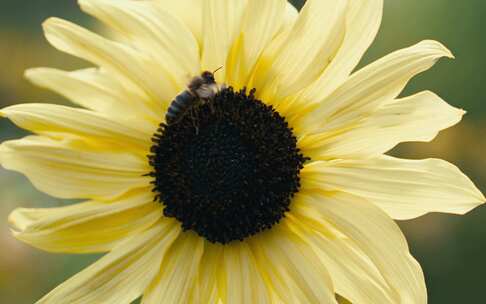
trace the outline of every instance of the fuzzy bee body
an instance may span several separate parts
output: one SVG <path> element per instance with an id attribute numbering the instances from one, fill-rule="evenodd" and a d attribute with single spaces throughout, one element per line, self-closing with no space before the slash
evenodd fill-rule
<path id="1" fill-rule="evenodd" d="M 205 71 L 199 76 L 194 77 L 189 84 L 186 90 L 176 96 L 169 106 L 165 117 L 167 125 L 171 125 L 180 121 L 184 115 L 194 107 L 198 105 L 211 100 L 216 94 L 218 90 L 218 87 L 214 78 L 214 74 L 208 71 Z"/>
<path id="2" fill-rule="evenodd" d="M 179 121 L 182 117 L 196 101 L 196 97 L 192 94 L 191 94 L 189 90 L 185 90 L 174 99 L 171 103 L 167 111 L 166 116 L 166 123 L 169 125 L 173 124 Z"/>

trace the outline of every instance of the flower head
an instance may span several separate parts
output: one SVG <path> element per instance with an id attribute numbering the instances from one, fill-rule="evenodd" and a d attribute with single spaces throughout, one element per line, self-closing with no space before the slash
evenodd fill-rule
<path id="1" fill-rule="evenodd" d="M 30 69 L 25 75 L 34 83 L 62 94 L 83 108 L 46 104 L 21 104 L 1 109 L 0 114 L 34 135 L 0 144 L 0 162 L 3 167 L 24 173 L 38 189 L 56 197 L 87 199 L 79 204 L 58 208 L 14 210 L 9 219 L 16 238 L 46 251 L 78 253 L 107 252 L 105 256 L 46 295 L 37 303 L 130 303 L 142 295 L 142 303 L 343 303 L 427 303 L 426 289 L 421 268 L 408 251 L 407 243 L 393 219 L 409 219 L 431 212 L 465 213 L 486 200 L 470 180 L 453 165 L 439 159 L 405 160 L 384 155 L 388 150 L 403 141 L 431 141 L 439 131 L 457 123 L 464 113 L 427 91 L 403 98 L 397 97 L 411 77 L 431 67 L 439 58 L 453 56 L 440 42 L 425 41 L 391 54 L 352 74 L 376 34 L 381 20 L 383 0 L 337 1 L 308 0 L 300 14 L 285 0 L 157 0 L 79 0 L 82 9 L 115 30 L 115 38 L 108 39 L 69 22 L 52 17 L 43 24 L 47 38 L 55 48 L 93 63 L 96 67 L 70 72 L 46 68 Z"/>

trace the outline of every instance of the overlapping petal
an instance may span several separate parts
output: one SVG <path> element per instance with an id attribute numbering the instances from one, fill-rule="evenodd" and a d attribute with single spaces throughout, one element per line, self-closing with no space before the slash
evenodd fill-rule
<path id="1" fill-rule="evenodd" d="M 150 189 L 142 189 L 118 200 L 109 202 L 90 201 L 64 207 L 35 209 L 19 208 L 13 211 L 9 217 L 12 231 L 15 237 L 33 246 L 47 251 L 56 252 L 81 253 L 104 252 L 113 249 L 119 242 L 128 237 L 136 234 L 150 227 L 162 217 L 162 206 L 154 202 Z"/>
<path id="2" fill-rule="evenodd" d="M 354 303 L 399 303 L 400 300 L 385 281 L 379 271 L 370 259 L 351 241 L 340 233 L 336 233 L 336 229 L 319 214 L 319 211 L 309 205 L 293 205 L 292 213 L 285 222 L 291 229 L 303 239 L 307 241 L 317 252 L 323 264 L 328 268 L 337 293 L 344 296 L 349 299 Z"/>
<path id="3" fill-rule="evenodd" d="M 30 136 L 22 139 L 3 142 L 0 146 L 0 163 L 4 168 L 20 172 L 27 176 L 38 189 L 48 194 L 62 198 L 94 198 L 107 199 L 116 197 L 136 188 L 149 186 L 151 178 L 142 176 L 152 171 L 143 156 L 139 156 L 133 153 L 101 150 L 90 150 L 83 142 L 65 140 L 61 141 L 37 136 Z"/>
<path id="4" fill-rule="evenodd" d="M 333 1 L 311 0 L 306 3 L 292 29 L 283 37 L 278 49 L 270 49 L 262 54 L 254 74 L 253 85 L 262 99 L 270 103 L 277 105 L 279 101 L 285 97 L 293 94 L 312 83 L 324 70 L 335 55 L 342 42 L 345 24 L 345 15 L 347 4 L 346 0 Z"/>
<path id="5" fill-rule="evenodd" d="M 278 33 L 284 23 L 284 17 L 286 13 L 287 4 L 287 0 L 270 0 L 266 1 L 256 0 L 249 0 L 242 21 L 241 30 L 236 41 L 232 47 L 225 66 L 227 67 L 226 78 L 226 83 L 237 89 L 245 87 L 248 83 L 250 75 L 253 70 L 258 59 L 265 48 Z"/>
<path id="6" fill-rule="evenodd" d="M 385 103 L 392 102 L 400 93 L 412 77 L 428 69 L 442 57 L 452 57 L 451 53 L 441 44 L 435 41 L 422 41 L 414 46 L 394 52 L 378 60 L 355 73 L 324 99 L 309 105 L 313 110 L 301 112 L 305 115 L 295 119 L 292 123 L 299 135 L 330 130 L 335 131 L 352 126 L 372 113 Z"/>
<path id="7" fill-rule="evenodd" d="M 105 70 L 97 68 L 91 68 L 70 72 L 49 68 L 34 68 L 26 71 L 25 75 L 30 81 L 39 86 L 56 92 L 67 98 L 72 102 L 89 109 L 106 114 L 120 121 L 130 123 L 135 122 L 138 128 L 146 130 L 153 128 L 153 125 L 158 125 L 160 119 L 150 106 L 151 102 L 148 96 L 144 92 L 130 86 L 126 86 Z"/>
<path id="8" fill-rule="evenodd" d="M 264 232 L 249 241 L 253 251 L 256 255 L 259 267 L 268 281 L 275 290 L 275 295 L 282 303 L 336 303 L 333 284 L 330 274 L 316 254 L 312 251 L 311 247 L 284 226 L 272 227 L 272 231 L 266 233 Z"/>
<path id="9" fill-rule="evenodd" d="M 154 2 L 158 3 L 161 9 L 165 10 L 180 20 L 190 29 L 201 46 L 203 37 L 203 28 L 202 24 L 203 16 L 203 8 L 205 0 L 180 0 L 176 1 L 172 0 L 155 0 Z"/>
<path id="10" fill-rule="evenodd" d="M 133 89 L 137 88 L 149 96 L 151 109 L 162 116 L 164 110 L 163 105 L 167 105 L 179 91 L 179 87 L 169 72 L 144 52 L 133 48 L 121 43 L 109 40 L 67 21 L 55 18 L 50 18 L 44 24 L 44 29 L 46 37 L 51 44 L 60 50 L 72 55 L 82 58 L 108 70 L 119 77 L 119 81 Z"/>
<path id="11" fill-rule="evenodd" d="M 233 243 L 223 249 L 223 254 L 224 268 L 219 269 L 221 279 L 219 283 L 220 289 L 224 291 L 221 296 L 224 303 L 233 303 L 237 304 L 254 303 L 258 303 L 267 304 L 271 303 L 270 292 L 269 286 L 264 281 L 260 271 L 256 262 L 255 257 L 247 243 Z M 237 276 L 233 275 L 238 272 Z"/>
<path id="12" fill-rule="evenodd" d="M 223 246 L 217 244 L 213 244 L 209 242 L 204 242 L 204 248 L 202 257 L 199 265 L 196 285 L 191 292 L 191 299 L 189 303 L 217 303 L 219 298 L 221 298 L 218 286 L 218 280 L 221 281 L 219 277 L 223 256 Z"/>
<path id="13" fill-rule="evenodd" d="M 486 201 L 484 197 L 467 176 L 462 173 L 457 167 L 445 161 L 439 159 L 411 160 L 399 159 L 387 156 L 383 156 L 370 159 L 323 161 L 311 163 L 302 170 L 302 176 L 308 187 L 315 189 L 338 190 L 362 197 L 377 205 L 387 212 L 393 219 L 410 219 L 431 212 L 443 212 L 463 214 Z"/>
<path id="14" fill-rule="evenodd" d="M 298 95 L 299 102 L 304 103 L 313 102 L 322 100 L 347 79 L 373 41 L 377 33 L 381 23 L 383 8 L 383 0 L 362 0 L 358 1 L 350 1 L 346 13 L 345 22 L 344 37 L 341 45 L 335 56 L 323 72 L 315 82 Z"/>
<path id="15" fill-rule="evenodd" d="M 226 60 L 232 46 L 238 35 L 247 3 L 247 1 L 238 1 L 234 2 L 223 0 L 206 0 L 203 5 L 203 20 L 202 27 L 203 33 L 201 63 L 203 70 L 213 71 L 221 67 L 222 68 L 215 76 L 218 81 L 224 80 L 227 67 L 225 66 Z"/>
<path id="16" fill-rule="evenodd" d="M 190 292 L 194 287 L 197 276 L 197 272 L 204 248 L 204 240 L 190 232 L 182 233 L 174 243 L 165 256 L 163 260 L 158 274 L 144 293 L 142 304 L 172 303 L 187 303 L 190 296 Z"/>
<path id="17" fill-rule="evenodd" d="M 310 206 L 318 211 L 323 220 L 330 223 L 366 254 L 377 268 L 390 288 L 396 303 L 412 303 L 423 304 L 428 300 L 422 271 L 420 267 L 410 254 L 405 240 L 398 226 L 382 211 L 371 203 L 352 195 L 341 193 L 333 193 L 318 191 L 308 192 L 304 181 L 305 190 L 298 194 L 294 201 L 294 206 Z"/>
<path id="18" fill-rule="evenodd" d="M 166 219 L 160 222 L 153 227 L 130 238 L 119 244 L 112 251 L 90 266 L 63 283 L 40 300 L 35 304 L 90 304 L 94 303 L 115 304 L 129 304 L 139 297 L 157 274 L 161 263 L 168 250 L 180 232 L 174 221 Z"/>
<path id="19" fill-rule="evenodd" d="M 203 45 L 203 14 L 204 12 L 203 7 L 205 4 L 205 0 L 180 0 L 176 1 L 170 0 L 155 0 L 161 5 L 159 6 L 181 20 L 190 28 L 200 45 Z M 298 11 L 291 3 L 287 2 L 286 5 L 286 13 L 284 17 L 284 23 L 283 27 L 287 28 L 292 26 L 298 16 Z"/>
<path id="20" fill-rule="evenodd" d="M 401 142 L 414 141 L 429 141 L 435 138 L 438 132 L 459 122 L 465 112 L 449 105 L 436 95 L 430 92 L 426 91 L 409 97 L 398 99 L 384 105 L 357 124 L 335 131 L 330 131 L 302 137 L 299 144 L 305 154 L 315 160 L 324 159 L 349 158 L 366 158 L 379 155 L 387 152 Z"/>
<path id="21" fill-rule="evenodd" d="M 156 127 L 144 132 L 142 128 L 133 127 L 113 119 L 109 116 L 92 111 L 52 104 L 18 104 L 0 110 L 0 115 L 8 118 L 18 126 L 38 134 L 48 135 L 62 137 L 66 134 L 70 134 L 80 136 L 90 140 L 95 140 L 105 144 L 112 144 L 120 146 L 129 147 L 140 150 L 144 153 L 148 151 L 151 143 L 150 139 Z"/>
<path id="22" fill-rule="evenodd" d="M 168 71 L 178 86 L 178 90 L 182 90 L 191 76 L 198 74 L 200 70 L 199 47 L 197 42 L 190 30 L 178 19 L 152 2 L 139 2 L 127 0 L 79 0 L 82 9 L 105 23 L 119 32 L 133 43 L 136 48 L 143 50 L 145 54 L 149 54 L 164 70 Z"/>

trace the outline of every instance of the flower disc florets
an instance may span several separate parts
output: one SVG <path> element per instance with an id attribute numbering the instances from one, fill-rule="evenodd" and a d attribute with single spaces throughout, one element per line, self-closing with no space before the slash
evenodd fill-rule
<path id="1" fill-rule="evenodd" d="M 300 184 L 299 173 L 306 159 L 297 148 L 296 139 L 284 118 L 270 106 L 255 98 L 253 89 L 248 95 L 246 91 L 234 92 L 232 88 L 226 88 L 218 93 L 210 103 L 195 107 L 192 114 L 186 113 L 179 122 L 169 125 L 162 124 L 153 139 L 152 154 L 148 157 L 154 170 L 150 175 L 154 177 L 154 191 L 158 200 L 165 205 L 164 216 L 174 217 L 182 223 L 183 229 L 191 229 L 212 242 L 226 243 L 236 240 L 240 240 L 270 227 L 279 221 L 289 209 L 291 198 L 298 191 Z"/>

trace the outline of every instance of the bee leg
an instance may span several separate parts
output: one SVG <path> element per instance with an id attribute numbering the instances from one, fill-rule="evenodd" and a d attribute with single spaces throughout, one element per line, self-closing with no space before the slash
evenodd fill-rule
<path id="1" fill-rule="evenodd" d="M 191 107 L 190 112 L 191 119 L 194 129 L 195 127 L 196 135 L 198 135 L 199 131 L 199 129 L 197 125 L 196 126 L 196 122 L 194 116 L 194 111 L 195 111 L 194 107 Z"/>
<path id="2" fill-rule="evenodd" d="M 212 101 L 210 101 L 212 100 L 208 101 L 208 103 L 211 114 L 214 114 L 215 112 L 214 105 Z"/>

